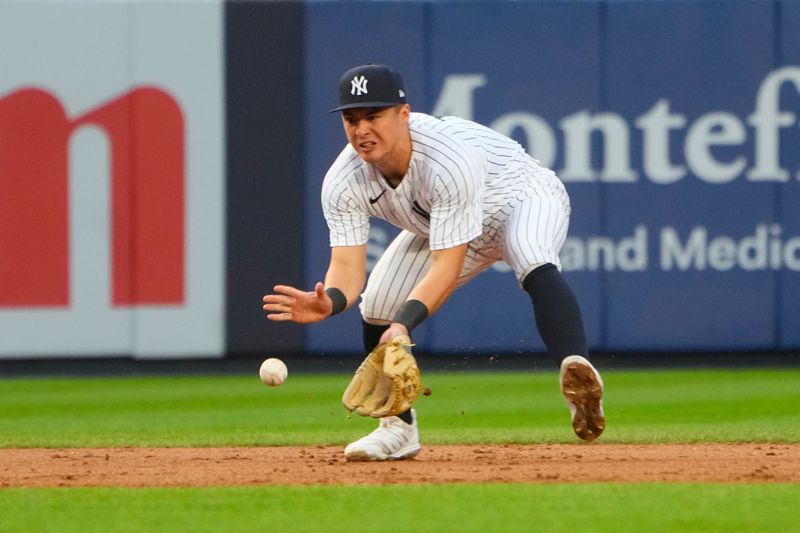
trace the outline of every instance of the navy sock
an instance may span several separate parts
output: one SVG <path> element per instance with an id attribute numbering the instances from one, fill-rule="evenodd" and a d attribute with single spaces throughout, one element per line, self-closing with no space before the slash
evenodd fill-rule
<path id="1" fill-rule="evenodd" d="M 529 273 L 523 282 L 523 288 L 529 295 L 533 303 L 536 324 L 540 334 L 551 356 L 555 358 L 558 364 L 569 355 L 588 356 L 587 343 L 579 306 L 574 295 L 556 267 L 548 263 Z"/>
<path id="2" fill-rule="evenodd" d="M 384 332 L 388 329 L 389 325 L 377 325 L 366 322 L 362 318 L 362 329 L 364 349 L 365 349 L 365 354 L 369 354 L 379 343 L 380 339 Z"/>

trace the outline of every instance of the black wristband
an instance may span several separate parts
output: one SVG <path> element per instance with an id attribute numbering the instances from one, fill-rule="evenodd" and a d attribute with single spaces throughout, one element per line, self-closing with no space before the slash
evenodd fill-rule
<path id="1" fill-rule="evenodd" d="M 418 300 L 413 299 L 407 301 L 401 305 L 392 322 L 401 324 L 406 327 L 409 333 L 418 325 L 427 318 L 429 313 L 427 308 L 424 303 Z"/>
<path id="2" fill-rule="evenodd" d="M 341 313 L 347 306 L 347 299 L 343 293 L 339 288 L 331 287 L 324 290 L 332 302 L 332 313 L 328 316 L 332 316 Z"/>

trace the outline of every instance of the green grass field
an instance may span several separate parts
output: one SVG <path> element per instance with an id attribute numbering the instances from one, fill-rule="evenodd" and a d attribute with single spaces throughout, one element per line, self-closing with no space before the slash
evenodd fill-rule
<path id="1" fill-rule="evenodd" d="M 245 531 L 273 529 L 284 531 L 527 531 L 757 531 L 796 528 L 793 508 L 800 499 L 800 483 L 759 485 L 686 484 L 448 485 L 355 487 L 241 487 L 202 489 L 0 489 L 0 531 Z M 288 445 L 344 444 L 372 429 L 375 422 L 357 417 L 348 420 L 339 400 L 349 375 L 291 375 L 284 387 L 266 388 L 253 376 L 7 379 L 0 382 L 0 447 Z M 658 371 L 605 371 L 607 431 L 600 442 L 616 443 L 715 442 L 800 442 L 800 369 L 772 370 Z M 417 401 L 423 444 L 462 443 L 575 443 L 554 372 L 428 373 L 423 377 L 432 394 Z"/>

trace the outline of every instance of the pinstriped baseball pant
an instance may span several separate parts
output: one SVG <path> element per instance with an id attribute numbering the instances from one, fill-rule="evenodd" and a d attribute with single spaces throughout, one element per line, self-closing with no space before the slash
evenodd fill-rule
<path id="1" fill-rule="evenodd" d="M 569 224 L 570 208 L 568 198 L 562 188 L 561 194 L 548 195 L 525 198 L 501 211 L 488 224 L 484 222 L 484 233 L 469 244 L 462 270 L 457 280 L 457 287 L 463 286 L 480 273 L 497 261 L 504 260 L 511 266 L 520 284 L 530 272 L 540 265 L 550 263 L 560 268 L 559 253 L 565 242 Z M 390 323 L 399 308 L 407 299 L 412 289 L 418 284 L 430 267 L 431 255 L 427 238 L 403 230 L 392 242 L 376 264 L 370 275 L 360 303 L 361 316 L 367 323 L 380 324 Z"/>

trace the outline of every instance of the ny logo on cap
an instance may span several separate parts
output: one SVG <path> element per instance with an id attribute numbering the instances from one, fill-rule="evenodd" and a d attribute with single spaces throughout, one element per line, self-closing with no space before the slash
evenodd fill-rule
<path id="1" fill-rule="evenodd" d="M 367 88 L 367 84 L 368 80 L 363 76 L 355 76 L 351 82 L 351 95 L 359 96 L 368 93 Z"/>

